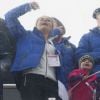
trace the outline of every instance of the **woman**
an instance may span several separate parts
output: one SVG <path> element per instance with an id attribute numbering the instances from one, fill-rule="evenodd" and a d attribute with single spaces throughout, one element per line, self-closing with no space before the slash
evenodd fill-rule
<path id="1" fill-rule="evenodd" d="M 11 70 L 16 76 L 17 74 L 16 83 L 18 89 L 19 89 L 22 99 L 23 100 L 46 100 L 49 98 L 55 98 L 58 100 L 59 100 L 58 93 L 58 86 L 57 81 L 59 76 L 61 76 L 61 73 L 59 73 L 60 62 L 59 57 L 59 53 L 58 51 L 51 41 L 49 41 L 49 38 L 53 29 L 53 23 L 52 18 L 47 16 L 43 16 L 37 19 L 36 26 L 32 32 L 28 31 L 25 30 L 18 20 L 19 19 L 17 18 L 33 9 L 34 10 L 39 9 L 39 5 L 35 2 L 31 2 L 33 3 L 28 3 L 14 9 L 8 12 L 5 17 L 6 23 L 10 31 L 16 39 L 16 55 Z"/>
<path id="2" fill-rule="evenodd" d="M 60 21 L 56 18 L 52 17 L 53 21 L 53 26 L 54 30 L 52 31 L 52 35 L 55 35 L 55 39 L 54 37 L 53 41 L 56 47 L 60 52 L 61 53 L 60 57 L 61 61 L 61 66 L 62 66 L 59 73 L 64 73 L 62 77 L 61 75 L 59 78 L 58 84 L 59 92 L 59 96 L 60 96 L 62 100 L 68 100 L 67 89 L 66 84 L 68 84 L 66 77 L 67 75 L 68 77 L 69 72 L 73 69 L 74 63 L 74 58 L 75 46 L 69 42 L 69 38 L 71 37 L 63 37 L 63 35 L 64 35 L 66 31 L 64 25 L 60 22 L 62 21 Z"/>
<path id="3" fill-rule="evenodd" d="M 56 18 L 53 17 L 52 20 L 53 18 L 53 24 L 54 22 L 53 26 L 54 30 L 53 29 L 52 34 L 57 35 L 55 34 L 59 33 L 57 37 L 58 38 L 56 38 L 53 40 L 55 44 L 55 45 L 57 48 L 61 53 L 62 63 L 61 63 L 64 69 L 63 69 L 65 76 L 64 80 L 65 78 L 65 80 L 64 82 L 61 78 L 62 81 L 65 85 L 66 87 L 67 81 L 66 76 L 68 76 L 68 74 L 72 71 L 74 67 L 72 66 L 75 66 L 74 59 L 75 50 L 76 48 L 74 44 L 73 46 L 73 44 L 69 42 L 69 40 L 71 36 L 67 37 L 63 37 L 64 34 L 65 36 L 66 30 L 64 26 L 61 22 L 62 21 L 60 21 Z M 60 29 L 60 33 L 59 31 Z M 62 48 L 63 46 L 63 50 Z"/>

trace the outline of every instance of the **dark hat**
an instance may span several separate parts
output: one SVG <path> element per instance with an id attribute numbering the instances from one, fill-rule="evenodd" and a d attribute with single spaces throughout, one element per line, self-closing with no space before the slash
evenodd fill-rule
<path id="1" fill-rule="evenodd" d="M 99 8 L 95 9 L 95 11 L 93 13 L 93 18 L 97 19 L 96 18 L 97 14 L 100 14 L 100 8 Z"/>
<path id="2" fill-rule="evenodd" d="M 94 64 L 94 60 L 93 57 L 92 57 L 89 55 L 86 55 L 82 56 L 79 60 L 79 65 L 84 61 L 87 59 Z"/>

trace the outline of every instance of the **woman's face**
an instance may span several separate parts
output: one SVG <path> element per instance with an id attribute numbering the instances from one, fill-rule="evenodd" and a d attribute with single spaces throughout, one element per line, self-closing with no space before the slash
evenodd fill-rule
<path id="1" fill-rule="evenodd" d="M 47 16 L 43 16 L 41 17 L 37 20 L 36 27 L 41 31 L 46 31 L 50 32 L 53 28 L 53 22 L 51 18 Z"/>

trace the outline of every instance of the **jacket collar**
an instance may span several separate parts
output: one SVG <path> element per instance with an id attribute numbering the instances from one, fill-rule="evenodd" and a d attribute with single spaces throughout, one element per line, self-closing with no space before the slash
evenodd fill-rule
<path id="1" fill-rule="evenodd" d="M 34 26 L 33 32 L 34 34 L 41 38 L 45 40 L 43 33 L 35 27 Z M 51 37 L 51 33 L 50 32 L 48 39 Z"/>
<path id="2" fill-rule="evenodd" d="M 100 34 L 100 29 L 97 27 L 96 27 L 92 29 L 91 28 L 90 32 L 98 34 Z"/>
<path id="3" fill-rule="evenodd" d="M 33 34 L 38 35 L 36 36 L 40 37 L 44 39 L 43 33 L 35 27 L 34 26 L 33 33 Z"/>
<path id="4" fill-rule="evenodd" d="M 72 37 L 70 36 L 66 37 L 62 37 L 62 40 L 59 42 L 55 42 L 57 41 L 53 40 L 54 44 L 60 44 L 64 43 L 65 44 L 69 44 L 69 39 Z"/>

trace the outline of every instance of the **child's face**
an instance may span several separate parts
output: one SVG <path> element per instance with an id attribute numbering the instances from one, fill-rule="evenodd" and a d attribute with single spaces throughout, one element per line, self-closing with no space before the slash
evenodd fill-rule
<path id="1" fill-rule="evenodd" d="M 93 65 L 91 61 L 87 59 L 85 59 L 85 60 L 81 62 L 80 67 L 80 68 L 90 70 L 92 69 Z"/>

